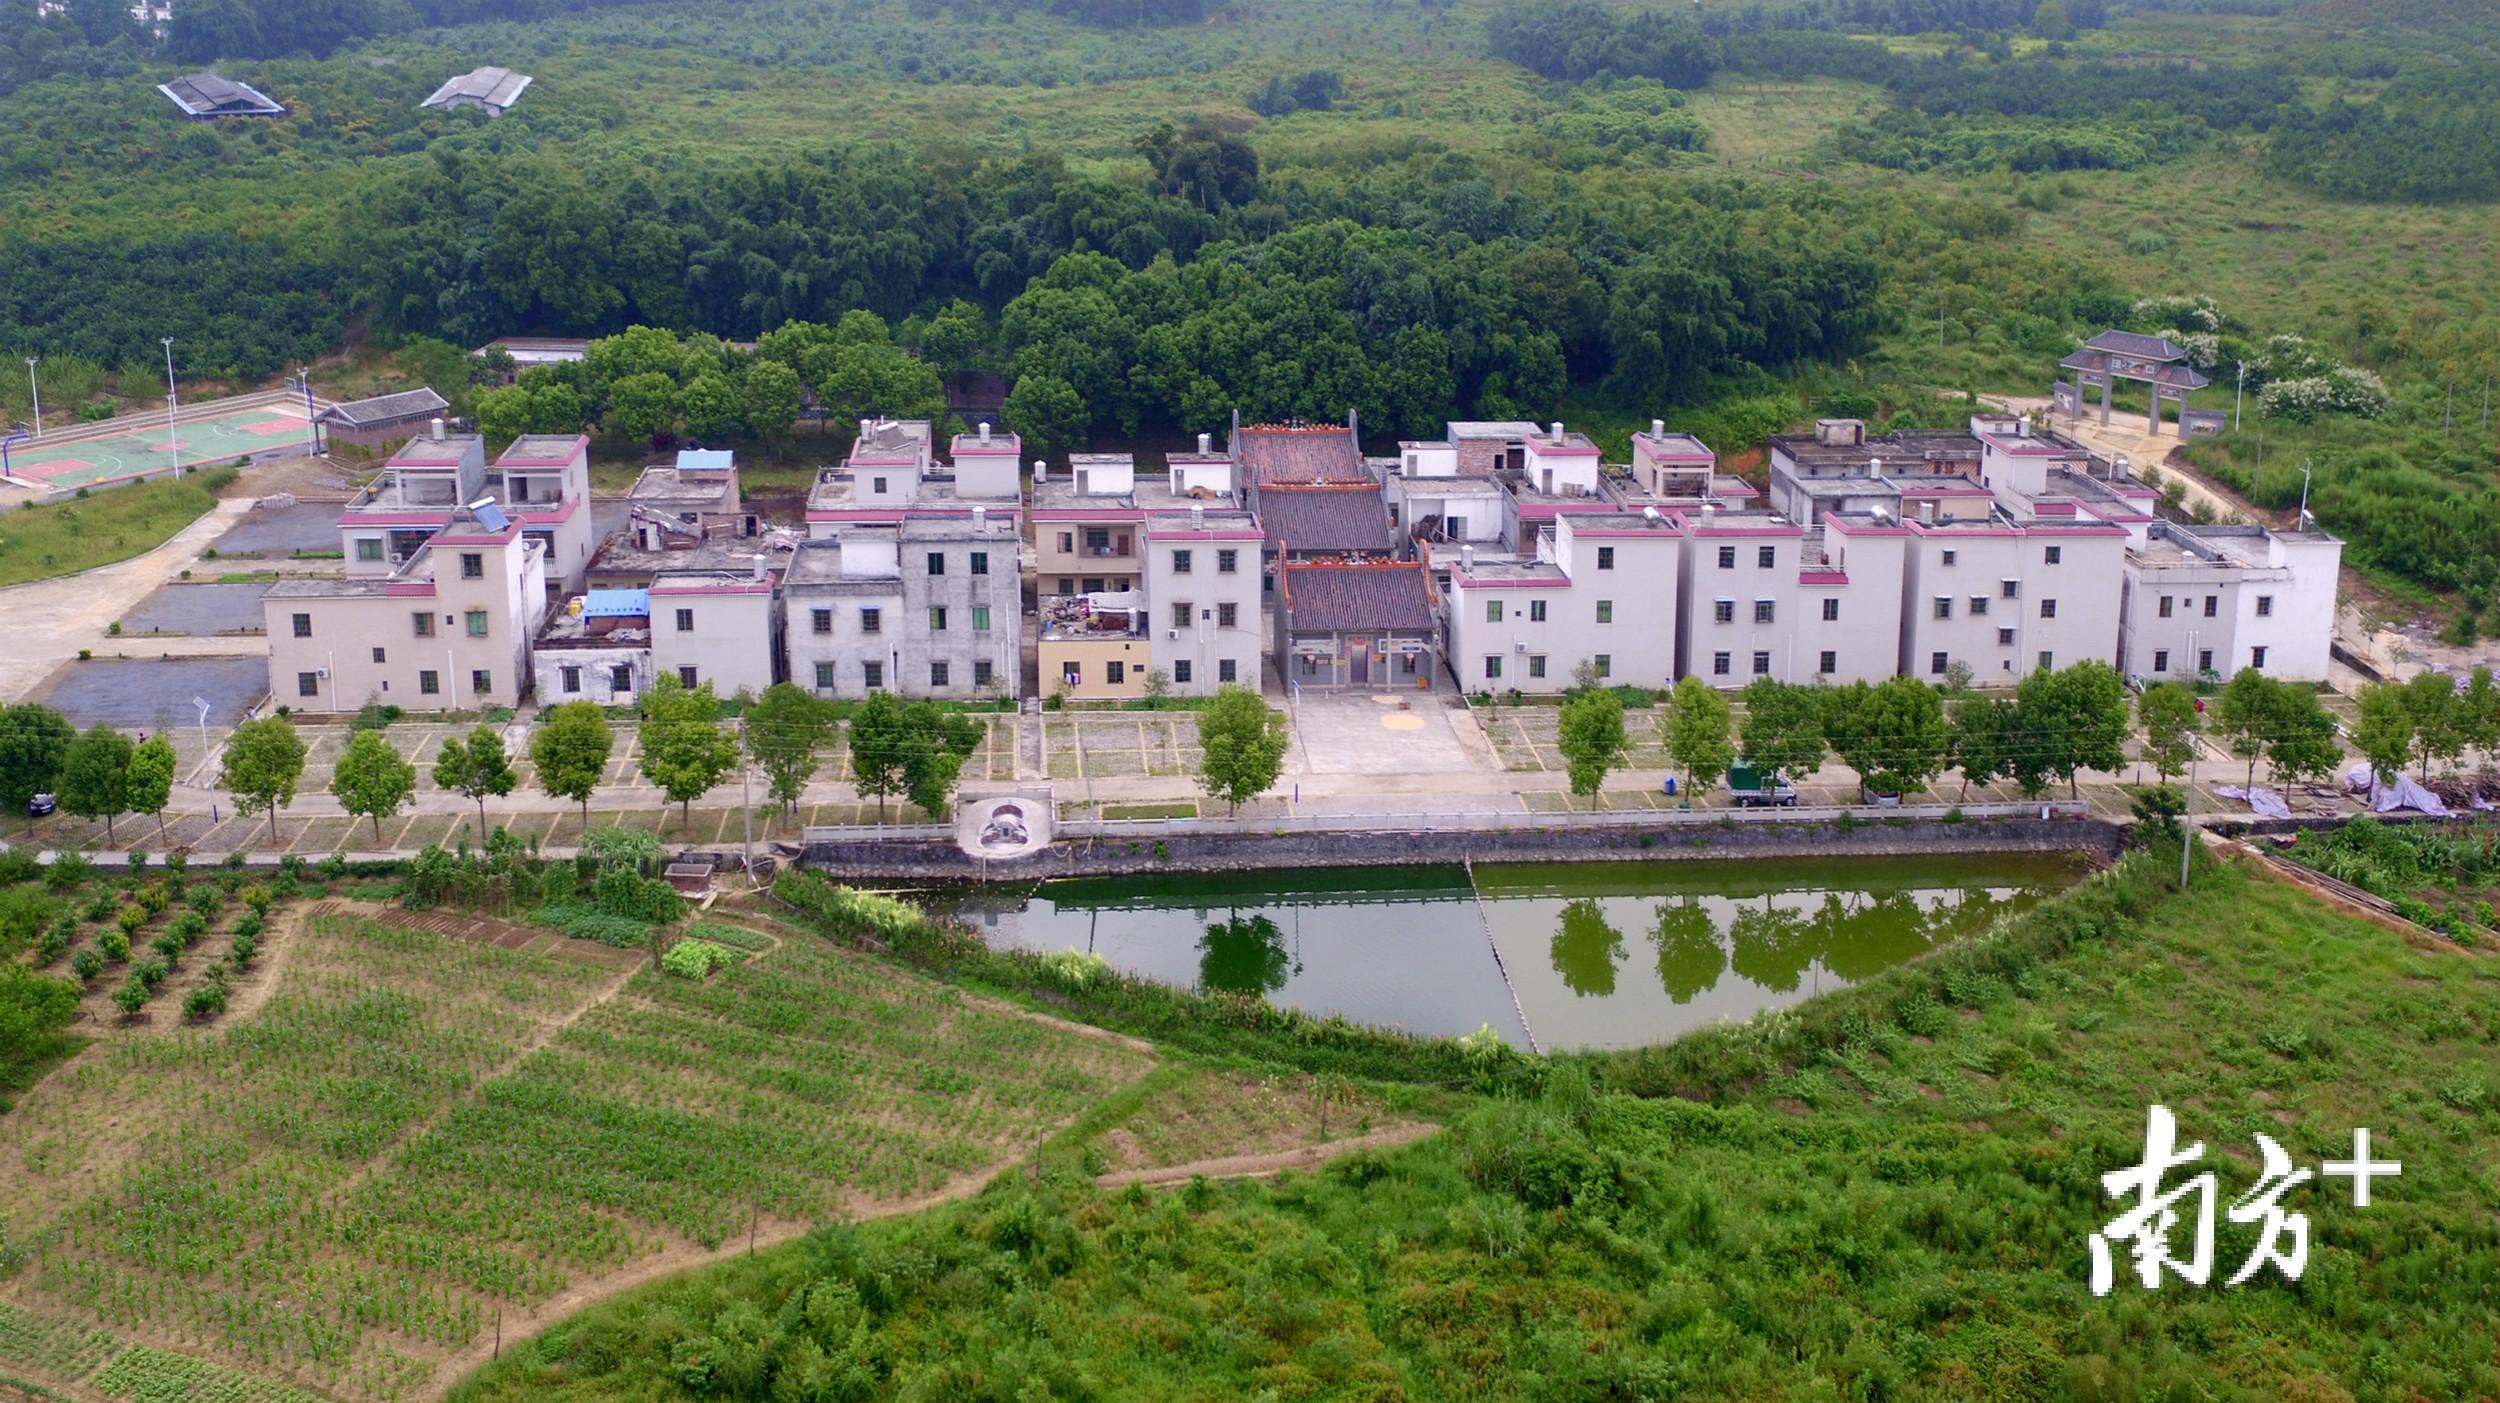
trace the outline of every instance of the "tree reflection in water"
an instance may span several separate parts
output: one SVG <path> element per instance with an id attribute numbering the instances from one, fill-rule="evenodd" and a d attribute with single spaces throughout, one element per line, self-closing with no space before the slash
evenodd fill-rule
<path id="1" fill-rule="evenodd" d="M 1596 899 L 1580 898 L 1563 904 L 1559 924 L 1551 942 L 1552 966 L 1577 996 L 1610 996 L 1615 991 L 1617 962 L 1623 957 L 1623 936 L 1606 922 L 1603 908 Z"/>
<path id="2" fill-rule="evenodd" d="M 1680 904 L 1662 903 L 1657 907 L 1657 922 L 1653 937 L 1657 947 L 1657 967 L 1661 983 L 1675 1004 L 1684 1004 L 1716 985 L 1728 963 L 1713 914 L 1698 899 L 1688 898 Z"/>
<path id="3" fill-rule="evenodd" d="M 1741 905 L 1730 922 L 1731 966 L 1736 973 L 1758 985 L 1782 993 L 1793 992 L 1818 953 L 1818 932 L 1801 911 L 1777 904 L 1777 898 L 1766 894 L 1757 903 Z"/>
<path id="4" fill-rule="evenodd" d="M 1300 972 L 1289 958 L 1282 931 L 1267 915 L 1255 913 L 1247 916 L 1237 915 L 1207 926 L 1199 943 L 1201 984 L 1206 990 L 1263 995 L 1281 989 L 1290 974 Z"/>

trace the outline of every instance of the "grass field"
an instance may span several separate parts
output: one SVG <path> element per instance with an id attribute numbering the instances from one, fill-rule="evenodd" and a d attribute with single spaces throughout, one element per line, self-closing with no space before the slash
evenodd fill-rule
<path id="1" fill-rule="evenodd" d="M 2500 1232 L 2492 1218 L 2490 1036 L 2500 1017 L 2500 961 L 2408 943 L 2239 870 L 2207 870 L 2185 897 L 2162 895 L 2158 860 L 2139 860 L 1991 937 L 1790 1015 L 1689 1041 L 1685 1098 L 1635 1099 L 1604 1089 L 1644 1073 L 1617 1058 L 1560 1064 L 1539 1098 L 1483 1103 L 1441 1138 L 1276 1183 L 1209 1184 L 1148 1196 L 1092 1188 L 1087 1138 L 1053 1144 L 1038 1191 L 1019 1180 L 925 1217 L 842 1229 L 619 1298 L 515 1351 L 454 1393 L 464 1403 L 669 1397 L 674 1361 L 719 1350 L 740 1364 L 734 1396 L 762 1398 L 830 1367 L 865 1396 L 905 1398 L 2050 1399 L 2473 1398 L 2500 1388 L 2490 1341 L 2500 1321 Z M 2137 1160 L 2152 1102 L 2172 1106 L 2229 1199 L 2256 1179 L 2255 1132 L 2276 1136 L 2299 1165 L 2347 1156 L 2358 1125 L 2404 1173 L 2361 1209 L 2335 1178 L 2298 1188 L 2283 1206 L 2310 1216 L 2307 1275 L 2220 1288 L 2254 1243 L 2253 1230 L 2221 1222 L 2215 1287 L 2087 1293 L 2087 1237 L 2114 1213 L 2096 1177 Z"/>
<path id="2" fill-rule="evenodd" d="M 288 1386 L 231 1397 L 289 1399 L 293 1387 L 356 1400 L 418 1396 L 449 1360 L 475 1361 L 499 1325 L 620 1274 L 700 1261 L 755 1232 L 764 1239 L 969 1186 L 1147 1066 L 1148 1057 L 1123 1043 L 1091 1038 L 793 939 L 697 983 L 648 969 L 633 955 L 573 941 L 516 950 L 351 915 L 321 915 L 274 944 L 267 1001 L 207 1026 L 117 1035 L 30 1092 L 0 1125 L 0 1237 L 16 1270 L 0 1293 L 0 1369 L 132 1398 L 228 1396 L 221 1384 L 167 1385 L 188 1370 Z"/>
<path id="3" fill-rule="evenodd" d="M 0 513 L 0 585 L 17 584 L 95 568 L 150 551 L 215 507 L 218 492 L 234 480 L 232 469 L 209 469 L 175 480 L 150 481 L 113 489 L 107 498 L 83 498 Z"/>

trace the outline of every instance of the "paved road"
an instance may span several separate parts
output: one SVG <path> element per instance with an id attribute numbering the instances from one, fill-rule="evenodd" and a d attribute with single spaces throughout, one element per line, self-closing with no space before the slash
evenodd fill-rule
<path id="1" fill-rule="evenodd" d="M 55 669 L 76 659 L 80 648 L 98 648 L 111 624 L 127 616 L 160 587 L 197 562 L 202 552 L 251 509 L 252 497 L 240 496 L 220 500 L 213 509 L 151 552 L 87 572 L 0 589 L 0 617 L 7 620 L 8 646 L 0 658 L 0 698 L 18 702 L 36 696 Z M 193 642 L 223 641 L 225 654 L 258 649 L 257 640 L 187 640 Z M 154 647 L 141 648 L 133 642 L 132 655 L 154 655 Z M 238 650 L 237 641 L 253 646 Z"/>

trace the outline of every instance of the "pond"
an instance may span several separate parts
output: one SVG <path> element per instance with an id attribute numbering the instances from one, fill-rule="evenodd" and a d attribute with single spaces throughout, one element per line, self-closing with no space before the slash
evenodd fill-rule
<path id="1" fill-rule="evenodd" d="M 1097 952 L 1117 968 L 1184 987 L 1262 993 L 1278 1004 L 1426 1034 L 1459 1035 L 1489 1025 L 1515 1045 L 1554 1050 L 1641 1046 L 1842 988 L 1954 940 L 2071 884 L 2089 870 L 2081 861 L 2043 855 L 1783 861 L 1477 865 L 1473 884 L 1463 867 L 1300 870 L 1072 880 L 954 894 L 955 909 L 995 944 Z"/>

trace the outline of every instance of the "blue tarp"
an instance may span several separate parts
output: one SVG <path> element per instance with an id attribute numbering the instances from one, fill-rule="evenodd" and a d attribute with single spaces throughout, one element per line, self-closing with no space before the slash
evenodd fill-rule
<path id="1" fill-rule="evenodd" d="M 636 588 L 632 589 L 593 589 L 586 594 L 582 613 L 584 617 L 621 617 L 648 616 L 648 589 Z"/>

